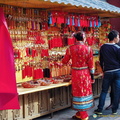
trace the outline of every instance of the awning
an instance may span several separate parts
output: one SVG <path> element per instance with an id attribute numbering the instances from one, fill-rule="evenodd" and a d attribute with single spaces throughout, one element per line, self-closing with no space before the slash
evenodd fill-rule
<path id="1" fill-rule="evenodd" d="M 97 0 L 0 0 L 0 3 L 3 4 L 13 5 L 16 6 L 28 8 L 44 8 L 50 10 L 60 10 L 70 12 L 80 13 L 96 15 L 103 17 L 120 17 L 120 8 L 103 1 Z"/>

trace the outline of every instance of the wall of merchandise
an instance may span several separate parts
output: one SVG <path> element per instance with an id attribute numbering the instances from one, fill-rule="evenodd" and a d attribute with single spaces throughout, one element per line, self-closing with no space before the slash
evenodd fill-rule
<path id="1" fill-rule="evenodd" d="M 44 78 L 46 81 L 51 82 L 56 79 L 65 79 L 70 78 L 71 69 L 70 68 L 71 63 L 70 61 L 67 65 L 63 65 L 61 62 L 61 58 L 62 59 L 65 53 L 67 47 L 74 44 L 75 40 L 73 36 L 74 32 L 82 30 L 86 32 L 87 37 L 86 44 L 92 47 L 94 51 L 94 54 L 98 54 L 99 47 L 103 44 L 108 41 L 107 37 L 106 37 L 111 28 L 111 27 L 110 23 L 108 19 L 102 19 L 98 17 L 100 16 L 93 16 L 82 14 L 76 13 L 72 13 L 61 11 L 49 11 L 46 9 L 41 9 L 25 8 L 17 7 L 6 5 L 0 5 L 4 10 L 5 15 L 8 26 L 8 27 L 13 44 L 15 63 L 16 73 L 17 83 L 22 83 L 26 81 L 36 80 L 34 81 L 40 80 Z"/>

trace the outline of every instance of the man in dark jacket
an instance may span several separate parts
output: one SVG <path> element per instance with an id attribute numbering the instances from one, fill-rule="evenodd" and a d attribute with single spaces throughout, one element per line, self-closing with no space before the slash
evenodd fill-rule
<path id="1" fill-rule="evenodd" d="M 120 90 L 120 48 L 116 43 L 120 42 L 119 41 L 119 35 L 118 31 L 113 30 L 108 34 L 109 42 L 110 43 L 105 43 L 105 44 L 101 46 L 100 51 L 100 64 L 104 73 L 103 81 L 102 86 L 102 90 L 100 95 L 98 109 L 93 112 L 97 114 L 102 114 L 102 111 L 104 106 L 107 93 L 110 86 L 112 85 L 114 89 L 113 94 L 113 99 L 114 97 L 112 104 L 112 112 L 113 114 L 117 114 L 118 104 L 119 106 Z"/>
<path id="2" fill-rule="evenodd" d="M 112 85 L 111 85 L 110 98 L 110 104 L 107 108 L 106 106 L 106 110 L 108 110 L 112 108 L 112 106 L 114 95 L 114 89 Z M 115 43 L 120 46 L 120 39 L 118 43 Z M 119 100 L 119 102 L 120 102 L 120 101 Z"/>

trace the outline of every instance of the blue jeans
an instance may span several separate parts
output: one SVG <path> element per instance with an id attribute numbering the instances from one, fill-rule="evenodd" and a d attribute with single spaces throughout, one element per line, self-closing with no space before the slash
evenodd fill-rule
<path id="1" fill-rule="evenodd" d="M 112 110 L 114 112 L 116 112 L 118 108 L 119 104 L 120 94 L 120 70 L 117 71 L 110 72 L 106 72 L 105 71 L 103 80 L 102 85 L 102 90 L 100 95 L 98 109 L 103 110 L 103 109 L 105 102 L 106 96 L 108 92 L 109 87 L 112 85 L 114 88 L 113 94 L 114 92 L 113 98 L 114 96 L 113 100 L 113 104 L 111 105 L 113 105 Z"/>

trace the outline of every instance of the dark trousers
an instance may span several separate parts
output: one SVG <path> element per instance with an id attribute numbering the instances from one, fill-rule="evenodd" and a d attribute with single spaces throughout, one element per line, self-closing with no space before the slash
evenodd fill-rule
<path id="1" fill-rule="evenodd" d="M 110 93 L 110 105 L 114 104 L 113 103 L 114 97 L 114 85 L 112 83 Z M 120 104 L 120 100 L 119 98 L 119 102 Z"/>
<path id="2" fill-rule="evenodd" d="M 110 88 L 111 84 L 114 89 L 113 90 L 113 94 L 112 94 L 114 99 L 113 99 L 112 103 L 113 107 L 112 105 L 112 111 L 115 112 L 117 111 L 119 103 L 120 95 L 120 69 L 119 71 L 109 72 L 105 72 L 104 74 L 102 86 L 102 90 L 100 95 L 98 109 L 103 110 L 103 109 L 105 102 L 106 96 L 108 92 L 109 86 Z"/>
<path id="3" fill-rule="evenodd" d="M 110 93 L 110 104 L 113 104 L 114 96 L 114 85 L 112 83 Z"/>

